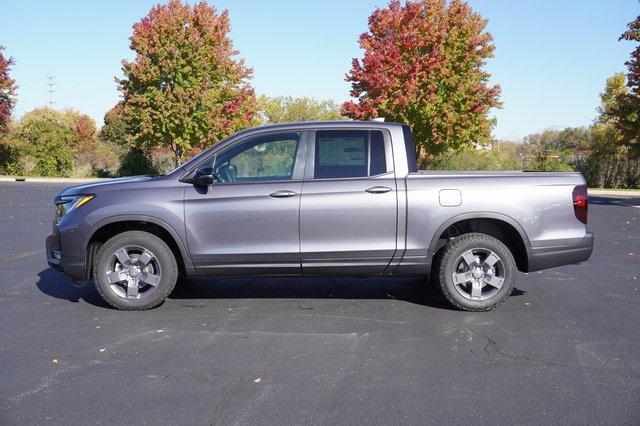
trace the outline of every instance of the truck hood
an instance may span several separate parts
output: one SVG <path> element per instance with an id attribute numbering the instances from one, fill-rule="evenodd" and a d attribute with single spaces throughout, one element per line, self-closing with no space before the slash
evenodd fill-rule
<path id="1" fill-rule="evenodd" d="M 94 193 L 98 192 L 103 188 L 108 187 L 111 189 L 115 186 L 132 183 L 139 183 L 155 179 L 155 177 L 149 176 L 135 176 L 133 177 L 107 179 L 68 187 L 62 190 L 59 195 L 62 196 L 69 196 L 81 194 Z"/>

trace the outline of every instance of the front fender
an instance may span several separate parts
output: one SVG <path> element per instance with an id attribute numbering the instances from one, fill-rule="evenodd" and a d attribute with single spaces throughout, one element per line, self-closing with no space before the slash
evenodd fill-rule
<path id="1" fill-rule="evenodd" d="M 136 214 L 125 214 L 107 217 L 92 224 L 87 233 L 83 241 L 84 253 L 89 253 L 90 257 L 95 254 L 89 251 L 89 245 L 91 240 L 96 233 L 105 226 L 119 222 L 144 222 L 153 224 L 165 230 L 174 240 L 179 250 L 184 262 L 185 272 L 189 275 L 195 274 L 195 270 L 187 249 L 182 237 L 174 227 L 165 221 L 157 217 L 148 215 Z M 92 259 L 85 259 L 85 275 L 88 280 Z"/>

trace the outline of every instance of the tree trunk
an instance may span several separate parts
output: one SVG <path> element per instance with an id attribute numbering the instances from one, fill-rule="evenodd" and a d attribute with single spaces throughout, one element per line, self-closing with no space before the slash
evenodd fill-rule
<path id="1" fill-rule="evenodd" d="M 180 165 L 181 161 L 181 156 L 179 152 L 175 151 L 174 152 L 174 167 L 176 168 Z"/>
<path id="2" fill-rule="evenodd" d="M 174 156 L 173 162 L 174 160 L 174 168 L 176 168 L 180 165 L 181 161 L 182 154 L 181 150 L 177 144 L 173 141 L 172 141 L 170 146 Z"/>
<path id="3" fill-rule="evenodd" d="M 423 146 L 419 145 L 416 145 L 416 150 L 417 166 L 419 170 L 423 165 L 427 155 L 425 150 Z"/>

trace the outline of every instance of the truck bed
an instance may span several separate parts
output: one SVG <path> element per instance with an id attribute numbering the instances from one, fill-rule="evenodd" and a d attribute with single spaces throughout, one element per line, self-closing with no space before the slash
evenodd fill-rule
<path id="1" fill-rule="evenodd" d="M 446 176 L 484 176 L 482 177 L 493 176 L 497 177 L 506 176 L 514 176 L 527 177 L 531 176 L 554 177 L 581 176 L 580 172 L 551 172 L 529 171 L 523 171 L 519 170 L 511 171 L 467 171 L 445 170 L 419 170 L 416 172 L 409 173 L 412 175 Z"/>

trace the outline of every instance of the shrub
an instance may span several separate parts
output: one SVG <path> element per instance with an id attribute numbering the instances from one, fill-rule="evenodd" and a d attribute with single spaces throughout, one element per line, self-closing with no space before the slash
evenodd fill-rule
<path id="1" fill-rule="evenodd" d="M 17 148 L 7 141 L 0 141 L 0 174 L 15 175 L 23 173 L 23 168 L 22 166 L 20 152 Z"/>
<path id="2" fill-rule="evenodd" d="M 131 148 L 125 152 L 121 160 L 120 166 L 117 172 L 117 175 L 122 176 L 149 175 L 159 174 L 158 172 L 149 158 L 144 152 L 136 148 Z"/>
<path id="3" fill-rule="evenodd" d="M 338 105 L 331 100 L 320 100 L 313 98 L 302 97 L 296 98 L 290 96 L 270 97 L 263 95 L 258 98 L 259 111 L 256 118 L 257 124 L 266 124 L 303 121 L 324 120 L 344 120 L 340 113 L 340 109 Z"/>
<path id="4" fill-rule="evenodd" d="M 76 165 L 77 168 L 88 166 L 93 176 L 100 177 L 115 177 L 120 166 L 121 158 L 127 150 L 123 147 L 112 143 L 97 141 L 91 150 L 84 150 L 78 154 Z"/>
<path id="5" fill-rule="evenodd" d="M 31 111 L 23 116 L 12 133 L 12 138 L 16 146 L 23 154 L 24 174 L 35 174 L 45 176 L 59 176 L 68 174 L 73 168 L 75 152 L 73 132 L 66 124 L 58 112 L 48 108 L 42 108 Z"/>
<path id="6" fill-rule="evenodd" d="M 73 174 L 76 167 L 76 157 L 83 152 L 95 152 L 95 123 L 88 116 L 69 110 L 61 112 L 48 108 L 38 108 L 24 115 L 12 130 L 10 137 L 12 145 L 20 154 L 19 165 L 20 173 L 47 176 L 68 176 Z"/>
<path id="7" fill-rule="evenodd" d="M 496 144 L 490 149 L 476 149 L 457 151 L 448 151 L 436 157 L 428 158 L 423 161 L 422 166 L 423 168 L 435 170 L 518 170 L 522 169 L 522 164 L 516 153 L 515 144 Z"/>

